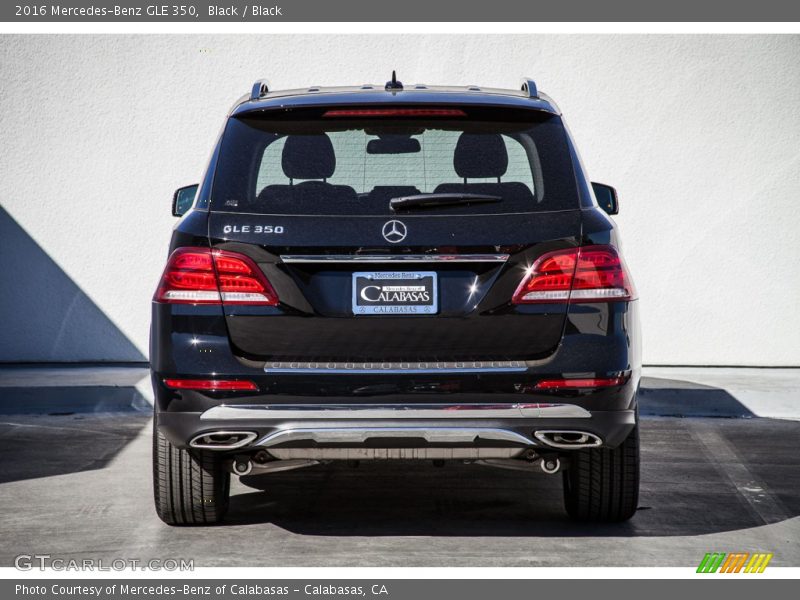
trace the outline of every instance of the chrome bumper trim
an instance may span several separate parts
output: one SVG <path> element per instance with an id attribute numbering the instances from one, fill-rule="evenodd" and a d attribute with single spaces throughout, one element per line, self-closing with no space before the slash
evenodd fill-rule
<path id="1" fill-rule="evenodd" d="M 222 405 L 210 408 L 201 415 L 201 420 L 282 420 L 286 421 L 349 420 L 371 419 L 375 420 L 412 419 L 507 419 L 564 418 L 591 418 L 590 412 L 578 406 L 569 404 L 525 403 L 507 404 L 401 404 L 394 405 L 364 404 L 251 405 Z"/>
<path id="2" fill-rule="evenodd" d="M 305 460 L 314 462 L 330 460 L 486 460 L 506 460 L 518 457 L 525 452 L 525 448 L 515 446 L 503 447 L 433 447 L 411 448 L 327 447 L 305 448 L 270 448 L 269 453 L 279 460 L 268 464 L 276 465 L 276 471 L 282 463 L 294 460 Z M 526 461 L 515 461 L 527 465 Z"/>
<path id="3" fill-rule="evenodd" d="M 293 362 L 273 361 L 265 364 L 264 369 L 265 373 L 296 374 L 433 374 L 508 373 L 524 372 L 528 369 L 525 361 L 458 361 L 436 362 L 432 361 L 414 362 Z"/>
<path id="4" fill-rule="evenodd" d="M 486 262 L 507 262 L 509 254 L 476 254 L 434 255 L 407 255 L 280 255 L 282 262 L 287 263 L 325 263 L 329 264 L 342 263 L 385 263 L 394 262 L 406 264 L 417 263 L 463 263 Z"/>
<path id="5" fill-rule="evenodd" d="M 423 439 L 429 443 L 440 443 L 474 445 L 479 439 L 525 445 L 538 445 L 534 441 L 513 431 L 489 428 L 427 427 L 414 427 L 398 428 L 386 427 L 364 428 L 356 428 L 312 428 L 283 429 L 267 435 L 253 444 L 256 446 L 268 448 L 290 442 L 314 442 L 320 444 L 356 444 L 361 445 L 371 439 Z"/>

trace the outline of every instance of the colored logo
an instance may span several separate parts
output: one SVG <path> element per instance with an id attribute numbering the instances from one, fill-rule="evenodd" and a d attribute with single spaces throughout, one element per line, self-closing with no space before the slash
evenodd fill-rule
<path id="1" fill-rule="evenodd" d="M 699 573 L 763 573 L 773 556 L 773 553 L 706 553 L 695 572 Z"/>

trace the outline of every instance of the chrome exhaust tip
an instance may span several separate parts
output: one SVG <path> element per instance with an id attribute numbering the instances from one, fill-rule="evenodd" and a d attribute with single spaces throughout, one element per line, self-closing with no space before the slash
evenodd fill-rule
<path id="1" fill-rule="evenodd" d="M 258 435 L 254 432 L 230 431 L 213 431 L 201 434 L 194 437 L 189 444 L 191 448 L 210 450 L 230 450 L 240 448 L 253 442 Z"/>
<path id="2" fill-rule="evenodd" d="M 534 437 L 539 441 L 548 446 L 561 449 L 572 449 L 598 447 L 602 445 L 603 441 L 600 437 L 592 433 L 580 431 L 568 430 L 540 430 L 533 433 Z"/>

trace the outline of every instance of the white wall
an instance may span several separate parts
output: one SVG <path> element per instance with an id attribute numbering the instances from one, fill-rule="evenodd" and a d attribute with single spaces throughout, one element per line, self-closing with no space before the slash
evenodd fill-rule
<path id="1" fill-rule="evenodd" d="M 796 36 L 341 36 L 182 36 L 3 36 L 0 40 L 0 204 L 75 285 L 52 287 L 36 265 L 23 262 L 11 241 L 0 247 L 0 360 L 138 360 L 147 354 L 149 300 L 162 267 L 173 220 L 168 209 L 173 189 L 197 180 L 228 107 L 259 77 L 268 77 L 275 87 L 384 82 L 394 67 L 402 81 L 516 87 L 521 76 L 530 75 L 560 103 L 593 179 L 618 186 L 623 210 L 618 220 L 641 297 L 646 363 L 702 365 L 800 365 L 800 281 L 798 215 L 800 189 L 800 37 Z M 92 305 L 132 343 L 121 342 L 107 326 L 86 329 Z M 33 286 L 36 310 L 10 291 L 20 279 Z"/>

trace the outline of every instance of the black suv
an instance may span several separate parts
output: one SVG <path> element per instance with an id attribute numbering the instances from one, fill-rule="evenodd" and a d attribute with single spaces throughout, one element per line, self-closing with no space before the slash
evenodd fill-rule
<path id="1" fill-rule="evenodd" d="M 394 76 L 386 85 L 273 91 L 263 79 L 231 109 L 201 184 L 176 191 L 172 214 L 182 217 L 173 232 L 167 264 L 152 304 L 151 364 L 156 403 L 153 460 L 156 512 L 168 524 L 215 523 L 225 517 L 231 475 L 255 475 L 335 461 L 390 460 L 462 461 L 552 473 L 563 472 L 565 507 L 570 516 L 585 520 L 619 521 L 631 518 L 637 507 L 639 468 L 637 393 L 640 376 L 640 336 L 635 288 L 621 254 L 616 227 L 608 215 L 618 212 L 614 188 L 589 182 L 557 106 L 527 78 L 519 91 L 470 87 L 403 86 Z"/>

